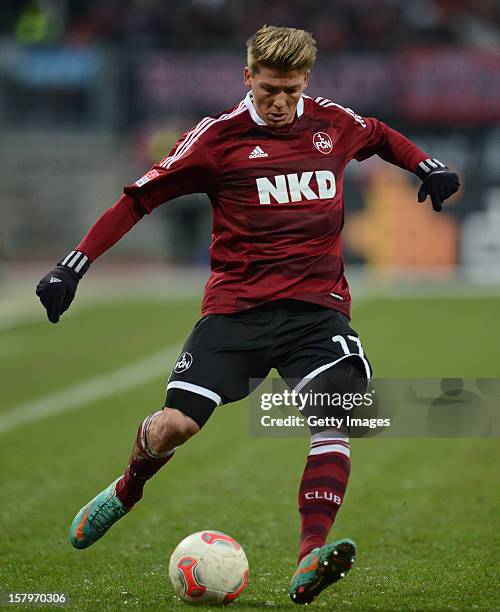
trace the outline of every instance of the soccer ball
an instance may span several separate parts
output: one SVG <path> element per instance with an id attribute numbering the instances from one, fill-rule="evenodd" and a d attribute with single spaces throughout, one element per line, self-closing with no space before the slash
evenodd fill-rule
<path id="1" fill-rule="evenodd" d="M 207 530 L 191 534 L 180 542 L 171 555 L 169 566 L 169 577 L 175 591 L 181 598 L 190 603 L 201 603 L 224 604 L 230 603 L 235 600 L 246 587 L 248 576 L 248 562 L 245 554 L 240 544 L 233 538 L 219 531 Z"/>

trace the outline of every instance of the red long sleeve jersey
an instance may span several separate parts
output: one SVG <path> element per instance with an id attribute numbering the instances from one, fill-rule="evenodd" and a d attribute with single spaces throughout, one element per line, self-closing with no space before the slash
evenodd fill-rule
<path id="1" fill-rule="evenodd" d="M 205 118 L 180 138 L 169 155 L 133 184 L 125 187 L 125 195 L 100 218 L 77 248 L 93 260 L 123 236 L 141 217 L 167 201 L 185 194 L 200 192 L 208 194 L 213 210 L 213 224 L 210 251 L 211 274 L 205 288 L 202 313 L 232 313 L 280 298 L 294 298 L 339 310 L 349 316 L 351 298 L 344 270 L 341 233 L 344 221 L 343 178 L 346 165 L 354 158 L 359 161 L 376 154 L 385 160 L 413 172 L 420 162 L 428 157 L 410 141 L 377 119 L 361 117 L 354 112 L 324 98 L 313 99 L 303 96 L 299 102 L 295 119 L 290 125 L 276 129 L 268 127 L 256 112 L 250 94 L 236 106 L 216 116 Z"/>

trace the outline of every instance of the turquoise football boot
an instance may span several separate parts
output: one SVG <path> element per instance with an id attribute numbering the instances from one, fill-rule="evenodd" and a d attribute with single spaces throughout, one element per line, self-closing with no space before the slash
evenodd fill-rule
<path id="1" fill-rule="evenodd" d="M 131 510 L 125 506 L 118 498 L 115 492 L 115 485 L 121 477 L 117 479 L 101 492 L 78 512 L 73 521 L 70 528 L 70 539 L 72 544 L 75 548 L 82 549 L 91 545 L 101 538 L 113 524 Z"/>
<path id="2" fill-rule="evenodd" d="M 301 560 L 291 580 L 289 594 L 293 602 L 299 604 L 309 604 L 327 587 L 346 576 L 355 561 L 356 555 L 356 545 L 351 539 L 340 539 L 331 544 L 326 544 L 320 548 L 315 548 Z"/>

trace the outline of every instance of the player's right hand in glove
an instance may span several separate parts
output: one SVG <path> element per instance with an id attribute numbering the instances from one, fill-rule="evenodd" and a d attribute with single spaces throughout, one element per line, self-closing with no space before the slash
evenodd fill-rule
<path id="1" fill-rule="evenodd" d="M 421 162 L 417 168 L 417 174 L 423 181 L 418 193 L 418 202 L 424 202 L 429 194 L 434 211 L 439 212 L 442 210 L 442 205 L 445 200 L 458 191 L 460 184 L 459 176 L 444 165 L 443 163 L 436 159 L 428 159 Z"/>
<path id="2" fill-rule="evenodd" d="M 40 280 L 36 288 L 36 293 L 46 310 L 49 321 L 53 323 L 57 323 L 60 317 L 69 307 L 74 298 L 79 280 L 81 279 L 88 268 L 90 263 L 88 257 L 81 252 L 77 251 L 73 251 L 59 263 L 57 266 Z"/>

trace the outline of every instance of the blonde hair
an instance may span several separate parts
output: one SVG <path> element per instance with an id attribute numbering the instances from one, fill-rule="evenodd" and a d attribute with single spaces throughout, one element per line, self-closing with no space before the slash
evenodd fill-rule
<path id="1" fill-rule="evenodd" d="M 253 74 L 258 72 L 260 66 L 282 70 L 286 72 L 294 70 L 307 71 L 312 67 L 316 59 L 317 51 L 316 42 L 311 34 L 303 30 L 287 27 L 280 27 L 263 25 L 247 42 L 247 66 Z"/>

